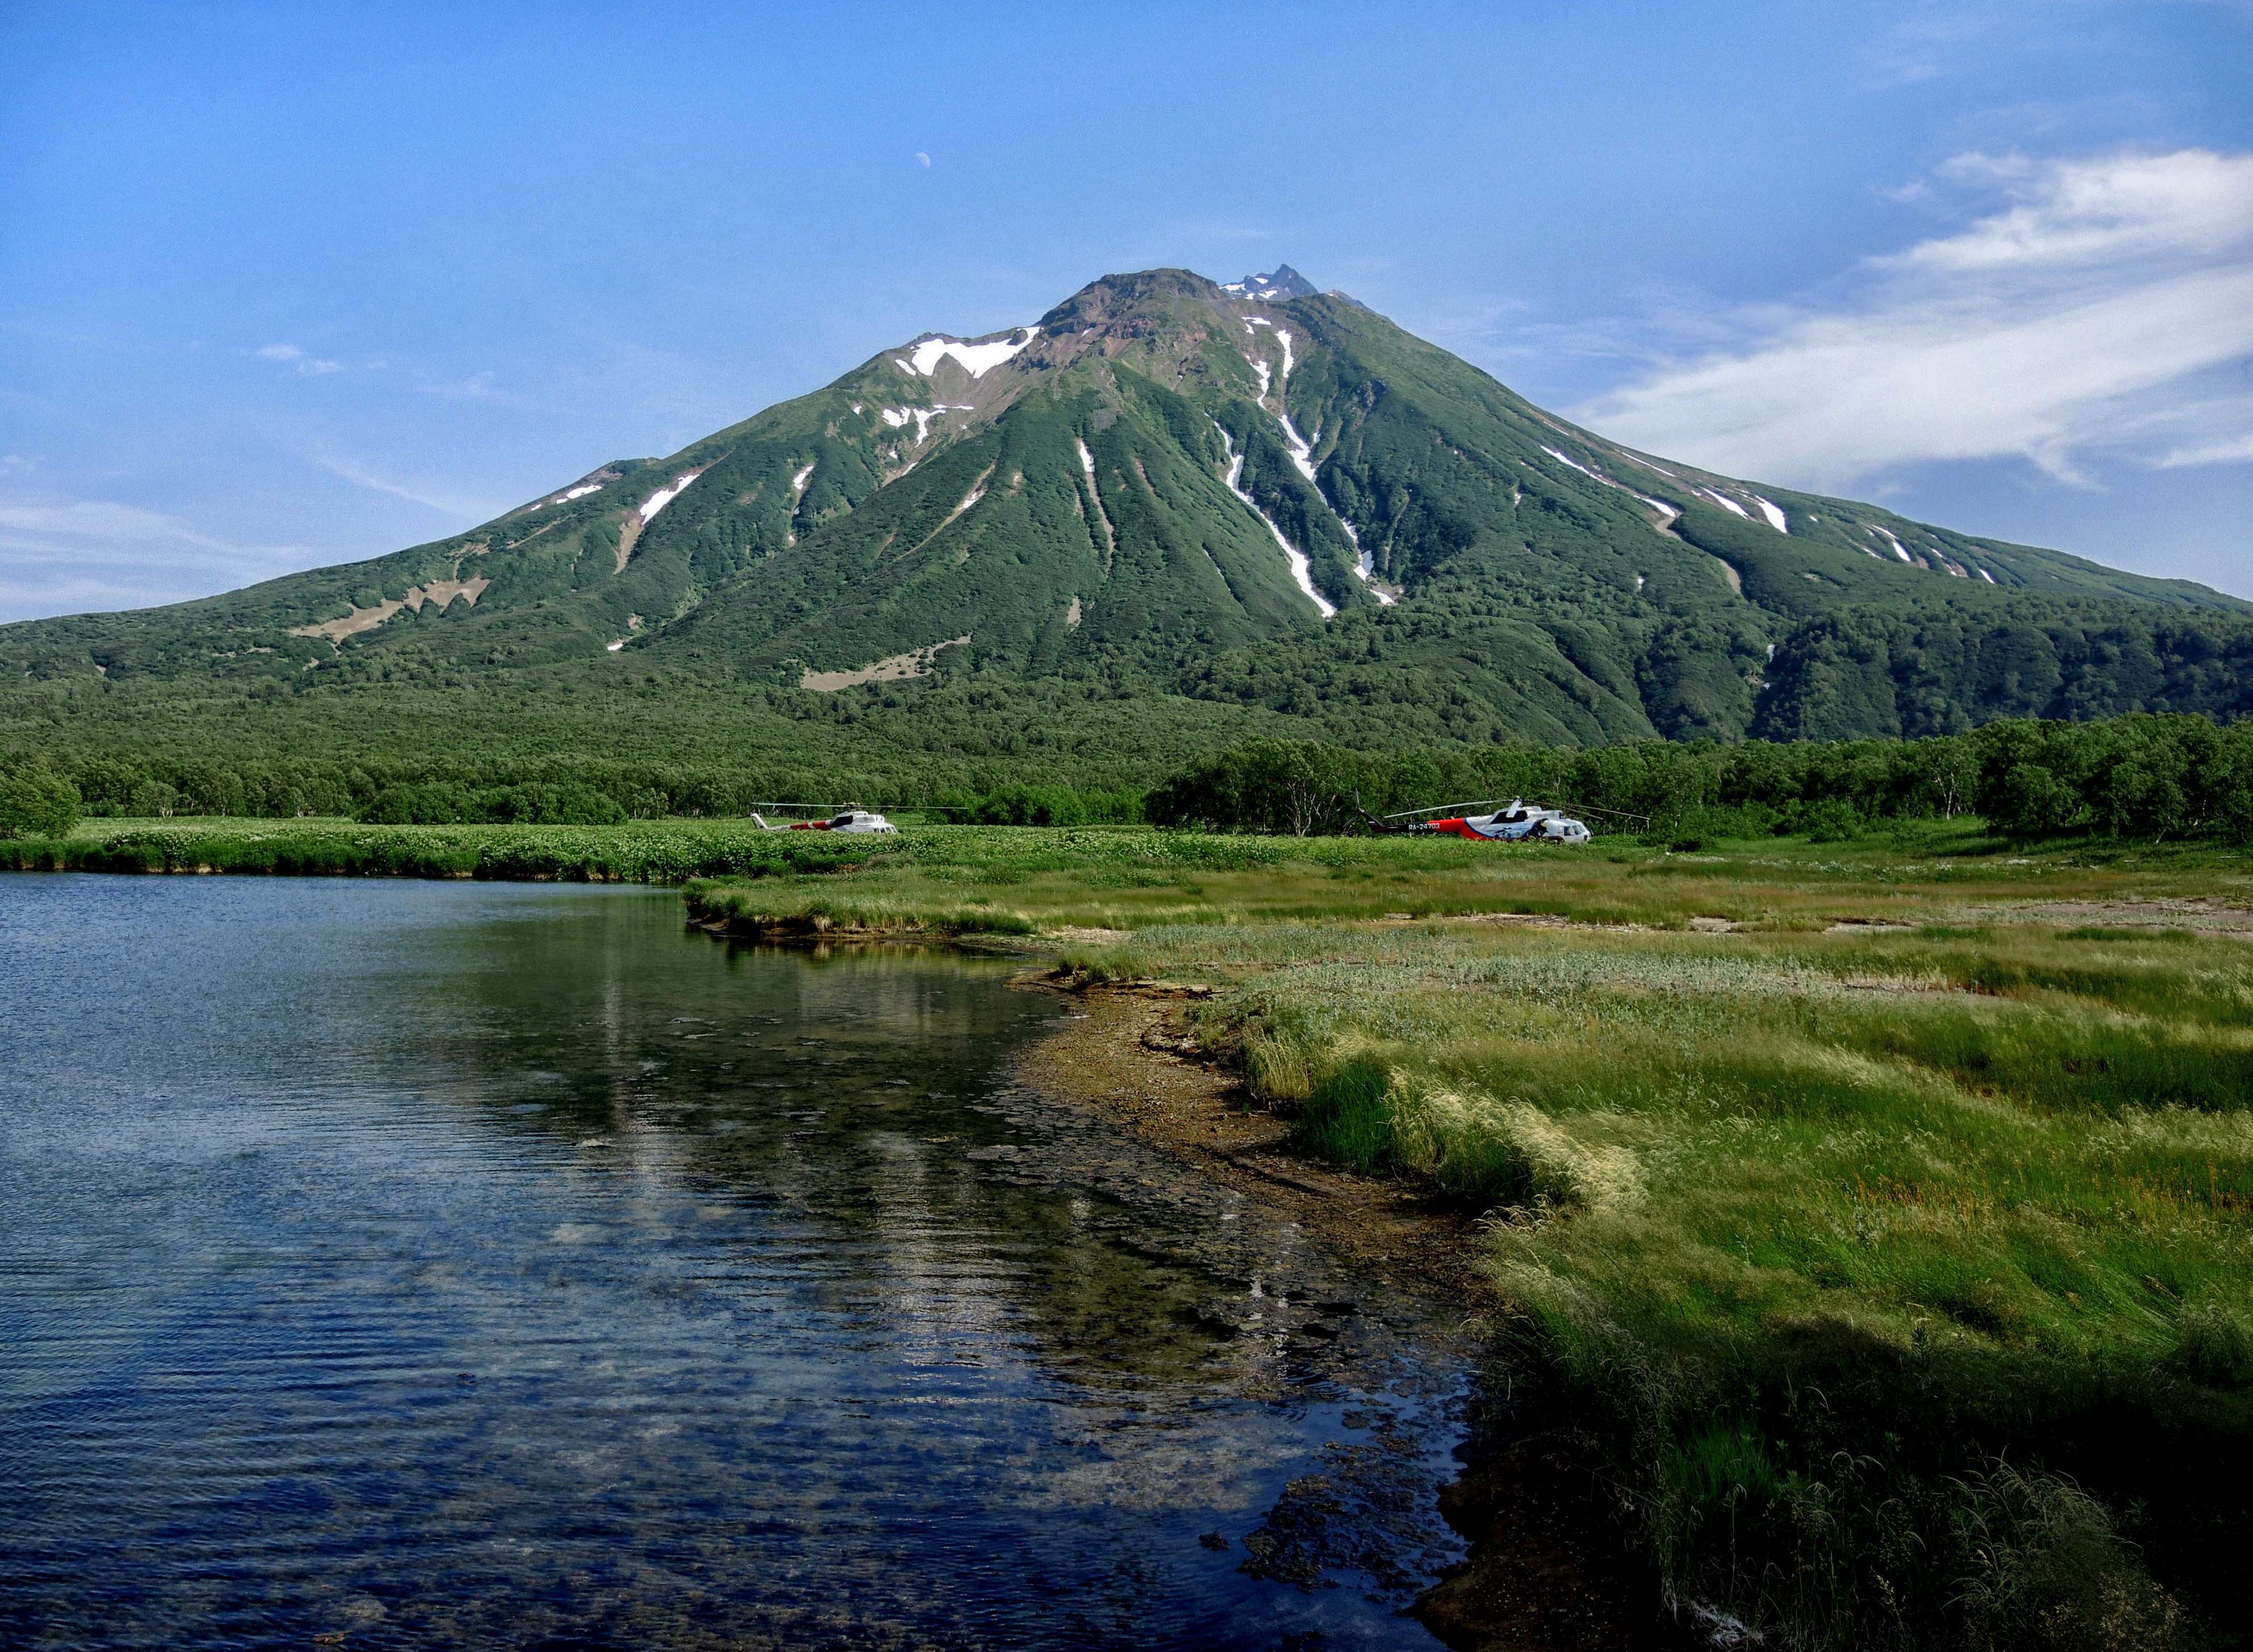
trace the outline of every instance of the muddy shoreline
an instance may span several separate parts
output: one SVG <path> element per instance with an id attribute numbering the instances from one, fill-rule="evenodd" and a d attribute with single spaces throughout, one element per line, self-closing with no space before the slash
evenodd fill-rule
<path id="1" fill-rule="evenodd" d="M 1291 1148 L 1288 1123 L 1253 1104 L 1238 1080 L 1187 1037 L 1181 1014 L 1192 995 L 1177 990 L 1079 986 L 1043 969 L 1021 975 L 1018 985 L 1059 994 L 1078 1013 L 1018 1057 L 1017 1076 L 1029 1089 L 1056 1103 L 1090 1109 L 1208 1179 L 1297 1223 L 1360 1276 L 1455 1315 L 1487 1373 L 1459 1459 L 1463 1472 L 1440 1495 L 1443 1515 L 1469 1546 L 1468 1558 L 1418 1597 L 1411 1611 L 1440 1641 L 1461 1652 L 1594 1652 L 1598 1649 L 1672 1649 L 1701 1644 L 1701 1639 L 1664 1614 L 1655 1569 L 1635 1558 L 1611 1523 L 1587 1441 L 1543 1400 L 1538 1380 L 1513 1367 L 1494 1335 L 1506 1311 L 1475 1265 L 1475 1217 L 1399 1184 L 1315 1164 Z"/>

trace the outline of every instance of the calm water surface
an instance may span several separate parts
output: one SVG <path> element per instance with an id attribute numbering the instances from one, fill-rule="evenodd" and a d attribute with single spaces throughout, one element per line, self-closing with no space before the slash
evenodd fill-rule
<path id="1" fill-rule="evenodd" d="M 320 881 L 5 876 L 0 890 L 0 1642 L 11 1646 L 564 1646 L 1433 1645 L 1398 1608 L 1457 1551 L 1435 1513 L 1465 1377 L 1455 1356 L 1409 1305 L 1369 1300 L 1298 1236 L 1075 1112 L 1013 1089 L 1009 1057 L 1070 1007 L 1007 985 L 1008 965 L 926 953 L 807 957 L 729 948 L 684 930 L 677 896 L 657 891 Z"/>

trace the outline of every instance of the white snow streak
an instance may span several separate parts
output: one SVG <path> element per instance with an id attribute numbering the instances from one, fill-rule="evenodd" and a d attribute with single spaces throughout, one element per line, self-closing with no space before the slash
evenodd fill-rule
<path id="1" fill-rule="evenodd" d="M 1884 537 L 1891 545 L 1896 557 L 1903 563 L 1913 563 L 1915 560 L 1898 538 L 1882 526 L 1872 525 L 1875 532 Z"/>
<path id="2" fill-rule="evenodd" d="M 880 410 L 880 416 L 888 426 L 896 429 L 904 425 L 912 415 L 910 409 L 886 408 Z"/>
<path id="3" fill-rule="evenodd" d="M 895 364 L 901 371 L 912 373 L 915 370 L 910 361 L 902 358 L 893 358 Z"/>
<path id="4" fill-rule="evenodd" d="M 1540 449 L 1544 453 L 1573 469 L 1606 485 L 1624 491 L 1661 515 L 1661 527 L 1669 527 L 1680 515 L 1679 510 L 1666 502 L 1638 493 L 1625 484 L 1577 462 L 1563 452 L 1545 444 Z"/>
<path id="5" fill-rule="evenodd" d="M 815 463 L 809 463 L 794 475 L 792 480 L 792 489 L 794 493 L 802 493 L 815 468 Z"/>
<path id="6" fill-rule="evenodd" d="M 1325 504 L 1329 505 L 1316 479 L 1316 467 L 1311 457 L 1311 442 L 1296 429 L 1282 400 L 1293 363 L 1291 336 L 1287 331 L 1278 329 L 1275 333 L 1283 346 L 1284 359 L 1280 381 L 1277 387 L 1278 408 L 1275 414 L 1282 429 L 1292 462 Z M 1373 556 L 1361 547 L 1357 529 L 1332 505 L 1331 511 L 1357 552 L 1353 572 L 1367 586 L 1374 572 Z M 1267 397 L 1271 366 L 1246 356 L 1259 375 L 1261 402 Z M 1372 586 L 1371 590 L 1382 606 L 1392 606 L 1398 599 Z M 1324 600 L 1315 594 L 1309 577 L 1301 579 L 1301 585 L 1321 604 Z M 1242 460 L 1236 458 L 1230 480 L 1232 490 Z M 1281 540 L 1281 533 L 1271 521 L 1269 526 Z M 1325 617 L 1335 611 L 1334 607 L 1325 605 Z M 1250 496 L 1237 489 L 1240 497 L 1250 502 Z M 1290 553 L 1303 561 L 1298 552 Z"/>
<path id="7" fill-rule="evenodd" d="M 1556 449 L 1544 445 L 1541 450 L 1545 454 L 1575 471 L 1608 485 L 1614 485 L 1608 477 L 1602 477 L 1590 468 L 1577 462 Z"/>
<path id="8" fill-rule="evenodd" d="M 1779 533 L 1789 533 L 1787 516 L 1782 508 L 1761 496 L 1753 495 L 1754 503 L 1770 526 Z"/>
<path id="9" fill-rule="evenodd" d="M 1991 585 L 1997 583 L 1991 572 L 1983 568 L 1978 570 L 1981 578 Z"/>
<path id="10" fill-rule="evenodd" d="M 535 508 L 543 508 L 548 505 L 557 505 L 590 494 L 600 490 L 603 484 L 598 482 L 574 487 L 540 503 Z"/>
<path id="11" fill-rule="evenodd" d="M 1315 476 L 1315 468 L 1311 457 L 1311 444 L 1295 428 L 1287 412 L 1279 412 L 1278 418 L 1283 430 L 1293 463 L 1308 482 L 1314 483 Z"/>
<path id="12" fill-rule="evenodd" d="M 1276 523 L 1261 509 L 1251 494 L 1238 484 L 1245 457 L 1235 452 L 1228 432 L 1216 422 L 1231 461 L 1225 484 L 1263 523 L 1286 555 L 1294 582 L 1317 608 L 1325 621 L 1334 617 L 1336 610 L 1315 587 L 1312 580 L 1310 561 L 1301 551 L 1293 546 Z"/>
<path id="13" fill-rule="evenodd" d="M 1750 520 L 1750 513 L 1736 501 L 1712 489 L 1700 487 L 1695 490 L 1740 517 Z"/>
<path id="14" fill-rule="evenodd" d="M 1016 330 L 1010 339 L 975 344 L 942 338 L 926 340 L 914 346 L 910 357 L 913 370 L 927 377 L 932 373 L 941 360 L 952 357 L 975 379 L 1013 357 L 1039 336 L 1037 328 L 1027 327 Z"/>
<path id="15" fill-rule="evenodd" d="M 701 472 L 691 472 L 680 476 L 673 484 L 657 492 L 643 502 L 638 508 L 640 517 L 645 524 L 648 522 L 692 483 Z"/>
<path id="16" fill-rule="evenodd" d="M 1084 472 L 1092 478 L 1095 474 L 1095 462 L 1090 450 L 1083 439 L 1076 439 L 1076 445 Z"/>
<path id="17" fill-rule="evenodd" d="M 620 652 L 625 645 L 624 639 L 611 641 L 606 645 L 606 652 Z"/>

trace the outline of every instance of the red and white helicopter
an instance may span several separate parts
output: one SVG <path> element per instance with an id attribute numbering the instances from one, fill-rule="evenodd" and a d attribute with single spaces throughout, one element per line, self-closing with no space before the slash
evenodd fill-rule
<path id="1" fill-rule="evenodd" d="M 1418 810 L 1382 817 L 1363 813 L 1370 831 L 1386 834 L 1452 835 L 1475 841 L 1518 842 L 1524 841 L 1577 845 L 1587 844 L 1594 835 L 1587 823 L 1558 809 L 1527 804 L 1521 797 L 1503 805 L 1490 800 Z"/>

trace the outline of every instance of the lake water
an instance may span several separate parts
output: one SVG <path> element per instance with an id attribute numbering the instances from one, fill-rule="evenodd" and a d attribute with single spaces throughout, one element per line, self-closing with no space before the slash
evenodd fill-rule
<path id="1" fill-rule="evenodd" d="M 7 876 L 0 889 L 0 1642 L 11 1647 L 1433 1646 L 1400 1607 L 1458 1551 L 1434 1509 L 1459 1435 L 1465 1371 L 1412 1305 L 1371 1299 L 1295 1232 L 1081 1113 L 1013 1086 L 1010 1057 L 1070 1005 L 1008 984 L 1007 963 L 902 951 L 810 956 L 732 947 L 685 930 L 678 896 L 657 890 L 295 880 Z"/>

